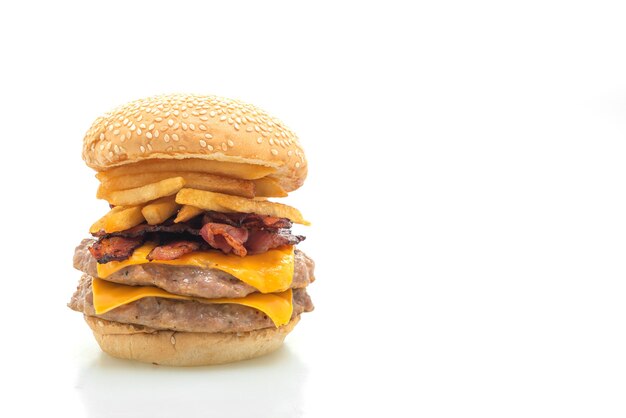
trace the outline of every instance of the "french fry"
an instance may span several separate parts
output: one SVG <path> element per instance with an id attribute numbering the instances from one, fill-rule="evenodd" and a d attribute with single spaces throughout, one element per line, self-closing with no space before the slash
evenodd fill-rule
<path id="1" fill-rule="evenodd" d="M 105 229 L 105 224 L 106 218 L 112 216 L 113 214 L 118 212 L 125 208 L 121 207 L 123 206 L 117 206 L 113 208 L 106 214 L 97 221 L 90 227 L 89 232 L 93 234 L 103 230 Z"/>
<path id="2" fill-rule="evenodd" d="M 174 223 L 184 222 L 189 220 L 199 215 L 204 212 L 204 210 L 190 205 L 183 205 L 179 211 L 176 218 L 175 217 Z"/>
<path id="3" fill-rule="evenodd" d="M 141 212 L 148 224 L 153 225 L 160 224 L 175 214 L 180 206 L 175 201 L 175 196 L 168 196 L 149 203 L 142 208 Z"/>
<path id="4" fill-rule="evenodd" d="M 234 211 L 232 212 L 254 213 L 271 216 L 287 218 L 297 223 L 307 225 L 311 224 L 303 218 L 301 213 L 295 208 L 282 204 L 273 202 L 252 200 L 240 197 L 199 190 L 184 188 L 178 192 L 176 199 L 177 203 L 192 205 L 207 210 L 214 210 L 223 212 Z"/>
<path id="5" fill-rule="evenodd" d="M 109 194 L 113 191 L 124 190 L 144 186 L 148 184 L 157 182 L 168 178 L 179 177 L 183 178 L 186 186 L 191 188 L 241 196 L 252 198 L 255 194 L 255 186 L 253 181 L 237 179 L 204 173 L 192 172 L 173 172 L 166 171 L 162 172 L 148 172 L 103 179 L 98 191 L 97 197 L 101 198 Z"/>
<path id="6" fill-rule="evenodd" d="M 158 172 L 162 171 L 175 172 L 198 172 L 214 174 L 248 180 L 258 179 L 274 173 L 276 168 L 258 165 L 218 161 L 188 158 L 189 159 L 156 159 L 146 160 L 135 163 L 112 168 L 106 171 L 98 173 L 96 176 L 99 180 L 108 179 L 124 175 L 134 175 L 147 172 Z"/>
<path id="7" fill-rule="evenodd" d="M 192 189 L 184 188 L 179 191 L 176 196 L 176 202 L 183 205 L 188 205 L 196 207 L 206 211 L 230 212 L 229 210 L 219 204 L 213 199 L 204 195 L 204 193 L 212 195 L 216 193 Z"/>
<path id="8" fill-rule="evenodd" d="M 91 226 L 90 233 L 96 233 L 102 231 L 109 233 L 121 231 L 131 228 L 143 222 L 144 218 L 141 211 L 143 207 L 139 206 L 126 207 L 118 206 L 109 211 L 109 212 Z"/>
<path id="9" fill-rule="evenodd" d="M 106 189 L 102 184 L 100 184 L 97 190 L 96 197 L 98 199 L 102 199 L 104 200 L 109 193 L 110 195 L 111 190 Z"/>
<path id="10" fill-rule="evenodd" d="M 260 197 L 285 197 L 289 194 L 281 187 L 277 180 L 267 177 L 263 178 L 254 180 L 253 181 L 255 188 L 255 196 Z M 186 186 L 190 187 L 197 188 L 189 184 Z M 226 194 L 232 194 L 231 192 Z M 218 192 L 220 191 L 214 190 Z"/>
<path id="11" fill-rule="evenodd" d="M 183 177 L 175 177 L 166 179 L 140 187 L 119 191 L 108 192 L 104 197 L 110 204 L 126 206 L 142 204 L 159 198 L 176 194 L 185 184 Z"/>
<path id="12" fill-rule="evenodd" d="M 131 206 L 122 209 L 118 212 L 113 213 L 113 214 L 105 219 L 104 228 L 105 232 L 109 233 L 121 231 L 131 228 L 143 222 L 144 218 L 141 212 L 142 206 Z"/>

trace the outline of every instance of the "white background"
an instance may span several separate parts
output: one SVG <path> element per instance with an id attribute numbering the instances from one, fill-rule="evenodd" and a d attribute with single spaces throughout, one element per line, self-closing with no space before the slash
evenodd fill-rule
<path id="1" fill-rule="evenodd" d="M 476 417 L 615 417 L 626 415 L 626 293 L 624 256 L 626 244 L 626 9 L 617 2 L 590 1 L 364 2 L 86 2 L 4 2 L 0 8 L 0 124 L 2 200 L 1 351 L 2 416 L 297 417 L 365 416 Z M 191 369 L 171 369 L 116 360 L 101 354 L 81 316 L 66 307 L 80 274 L 71 267 L 73 250 L 107 206 L 95 198 L 96 180 L 80 159 L 82 137 L 94 118 L 116 105 L 144 96 L 172 92 L 208 93 L 238 98 L 260 105 L 299 133 L 311 165 L 306 185 L 287 199 L 313 221 L 302 248 L 317 260 L 317 281 L 309 288 L 317 309 L 306 315 L 280 351 L 265 358 L 227 366 Z"/>

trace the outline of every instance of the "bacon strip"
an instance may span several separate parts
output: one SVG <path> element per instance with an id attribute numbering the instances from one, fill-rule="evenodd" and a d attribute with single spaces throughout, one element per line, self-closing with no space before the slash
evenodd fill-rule
<path id="1" fill-rule="evenodd" d="M 175 233 L 188 233 L 192 235 L 199 235 L 202 225 L 208 223 L 215 223 L 224 224 L 238 228 L 255 229 L 269 229 L 274 230 L 291 228 L 292 222 L 288 219 L 250 213 L 223 213 L 210 211 L 205 213 L 202 219 L 202 224 L 199 223 L 200 217 L 189 222 L 175 224 L 170 221 L 166 223 L 157 225 L 141 224 L 127 230 L 110 233 L 106 233 L 102 230 L 91 235 L 98 237 L 138 237 L 143 236 L 148 233 L 158 232 Z"/>
<path id="2" fill-rule="evenodd" d="M 244 227 L 248 229 L 276 229 L 291 228 L 292 222 L 288 219 L 250 213 L 225 213 L 210 211 L 203 216 L 203 223 L 220 223 L 238 227 Z"/>
<path id="3" fill-rule="evenodd" d="M 201 246 L 200 243 L 186 240 L 177 240 L 179 241 L 174 241 L 167 244 L 156 247 L 148 254 L 147 259 L 151 261 L 154 260 L 173 260 L 179 258 L 185 254 L 198 250 Z"/>
<path id="4" fill-rule="evenodd" d="M 247 251 L 244 245 L 248 238 L 248 230 L 244 228 L 239 228 L 225 224 L 217 223 L 206 223 L 200 230 L 200 234 L 205 241 L 211 246 L 220 250 L 227 254 L 231 252 L 242 257 L 246 255 Z"/>
<path id="5" fill-rule="evenodd" d="M 296 235 L 292 235 L 289 230 L 268 231 L 264 230 L 251 230 L 246 244 L 246 248 L 249 254 L 258 254 L 266 252 L 270 249 L 286 245 L 293 245 L 297 244 L 305 239 L 305 236 Z"/>
<path id="6" fill-rule="evenodd" d="M 141 224 L 127 230 L 107 234 L 103 231 L 93 234 L 100 239 L 89 250 L 99 263 L 125 260 L 131 256 L 135 248 L 139 247 L 147 239 L 160 241 L 164 244 L 154 248 L 148 256 L 148 260 L 174 260 L 190 252 L 205 248 L 205 243 L 227 254 L 232 253 L 242 257 L 248 254 L 258 254 L 283 245 L 293 245 L 302 241 L 305 237 L 292 235 L 288 229 L 293 225 L 289 219 L 249 213 L 225 213 L 209 211 L 202 217 L 197 217 L 187 222 L 174 224 L 171 219 L 162 224 L 156 225 Z M 194 236 L 201 236 L 204 241 L 195 242 Z M 151 233 L 156 233 L 155 237 L 146 237 Z"/>
<path id="7" fill-rule="evenodd" d="M 98 237 L 114 237 L 118 236 L 123 237 L 139 237 L 149 233 L 156 232 L 179 233 L 187 233 L 198 236 L 200 227 L 199 226 L 195 227 L 188 223 L 151 225 L 143 223 L 127 230 L 116 232 L 106 234 L 103 230 L 91 235 Z"/>
<path id="8" fill-rule="evenodd" d="M 89 250 L 98 263 L 107 263 L 111 261 L 121 261 L 130 257 L 135 249 L 143 244 L 144 240 L 143 237 L 136 237 L 132 238 L 126 237 L 110 237 L 106 238 L 102 238 L 92 245 Z"/>

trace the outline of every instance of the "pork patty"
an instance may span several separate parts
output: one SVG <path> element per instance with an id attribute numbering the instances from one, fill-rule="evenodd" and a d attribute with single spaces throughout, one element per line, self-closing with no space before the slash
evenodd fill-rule
<path id="1" fill-rule="evenodd" d="M 159 287 L 171 293 L 183 295 L 210 298 L 232 297 L 234 298 L 243 297 L 258 290 L 222 270 L 183 266 L 174 266 L 152 263 L 128 266 L 107 277 L 106 280 L 127 285 L 146 285 Z M 296 249 L 293 281 L 291 287 L 295 289 L 305 287 L 314 280 L 314 261 L 301 251 Z M 74 252 L 74 267 L 90 276 L 97 277 L 96 261 L 88 249 L 96 240 L 90 239 L 84 239 Z"/>
<path id="2" fill-rule="evenodd" d="M 244 332 L 271 327 L 275 326 L 271 319 L 262 312 L 250 307 L 234 304 L 211 304 L 194 301 L 176 300 L 157 297 L 146 297 L 119 307 L 100 315 L 96 315 L 93 304 L 92 277 L 88 275 L 83 275 L 77 289 L 68 305 L 73 310 L 95 317 L 117 322 L 139 325 L 161 330 L 170 330 L 188 332 Z M 314 308 L 306 289 L 296 289 L 293 293 L 293 310 L 292 319 L 303 312 L 311 312 Z"/>

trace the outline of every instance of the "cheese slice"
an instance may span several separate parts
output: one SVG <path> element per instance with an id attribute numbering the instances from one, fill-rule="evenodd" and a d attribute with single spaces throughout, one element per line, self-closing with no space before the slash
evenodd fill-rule
<path id="1" fill-rule="evenodd" d="M 230 274 L 263 293 L 271 293 L 284 291 L 290 288 L 294 272 L 294 246 L 285 246 L 270 250 L 265 253 L 241 257 L 231 254 L 226 254 L 216 251 L 199 251 L 186 254 L 175 260 L 148 260 L 147 256 L 154 247 L 155 243 L 148 243 L 136 249 L 129 259 L 122 261 L 113 261 L 103 264 L 97 264 L 98 277 L 104 278 L 128 266 L 151 263 L 181 266 L 190 266 L 219 269 Z"/>
<path id="2" fill-rule="evenodd" d="M 242 298 L 226 298 L 210 299 L 172 294 L 160 288 L 151 286 L 130 286 L 111 282 L 93 277 L 92 282 L 93 302 L 96 314 L 100 315 L 118 307 L 146 297 L 157 297 L 182 300 L 193 300 L 204 303 L 226 304 L 230 303 L 247 306 L 258 310 L 266 314 L 274 323 L 276 327 L 284 325 L 290 321 L 293 310 L 292 295 L 291 289 L 278 293 L 263 294 L 259 293 L 254 293 Z"/>

